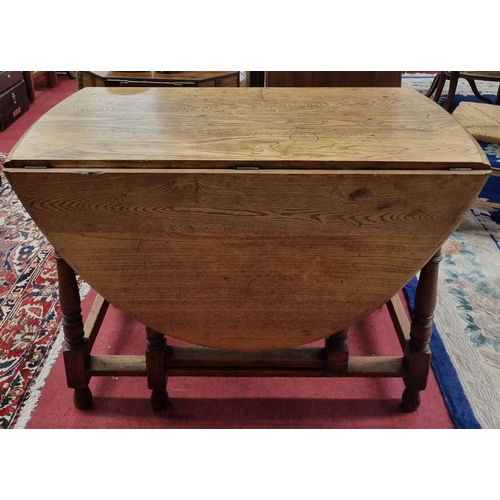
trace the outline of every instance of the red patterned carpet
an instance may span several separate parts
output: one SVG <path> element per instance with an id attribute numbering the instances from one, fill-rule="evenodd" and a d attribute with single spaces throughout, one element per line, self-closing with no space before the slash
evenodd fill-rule
<path id="1" fill-rule="evenodd" d="M 33 223 L 0 171 L 0 253 L 2 260 L 0 275 L 0 429 L 14 426 L 37 381 L 50 353 L 58 339 L 59 319 L 58 294 L 56 283 L 57 276 L 52 247 Z M 43 114 L 63 99 L 76 91 L 76 82 L 61 74 L 58 86 L 52 89 L 45 86 L 43 77 L 37 84 L 35 101 L 30 104 L 30 109 L 0 135 L 0 164 L 26 130 Z"/>
<path id="2" fill-rule="evenodd" d="M 0 232 L 0 244 L 2 259 L 0 286 L 0 427 L 9 427 L 15 422 L 18 410 L 40 370 L 49 351 L 56 341 L 59 321 L 58 298 L 56 283 L 57 275 L 52 256 L 53 250 L 38 229 L 20 206 L 20 202 L 2 177 L 1 210 L 0 219 L 3 223 Z"/>
<path id="3" fill-rule="evenodd" d="M 26 428 L 121 429 L 297 429 L 305 428 L 326 429 L 445 429 L 453 427 L 437 384 L 432 373 L 427 388 L 422 394 L 422 405 L 416 413 L 400 412 L 399 403 L 404 386 L 400 379 L 250 378 L 175 377 L 168 380 L 167 387 L 171 399 L 170 405 L 160 413 L 152 412 L 145 378 L 112 377 L 92 379 L 90 385 L 94 398 L 94 408 L 86 411 L 78 410 L 72 404 L 72 391 L 66 388 L 63 363 L 60 355 L 42 390 L 42 396 Z M 95 354 L 141 354 L 145 348 L 145 328 L 111 306 L 93 350 Z M 350 350 L 354 355 L 400 355 L 401 351 L 390 322 L 387 310 L 383 308 L 350 330 Z M 84 302 L 86 312 L 94 295 L 92 291 Z M 171 346 L 179 342 L 169 339 Z"/>

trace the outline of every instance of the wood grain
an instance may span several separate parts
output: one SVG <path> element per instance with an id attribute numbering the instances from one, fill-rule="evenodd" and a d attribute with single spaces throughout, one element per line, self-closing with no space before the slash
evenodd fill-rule
<path id="1" fill-rule="evenodd" d="M 109 302 L 154 330 L 198 345 L 235 350 L 266 350 L 302 345 L 343 330 L 384 304 L 424 265 L 456 227 L 487 178 L 487 172 L 303 171 L 170 170 L 137 172 L 107 171 L 101 175 L 82 175 L 83 171 L 61 172 L 57 170 L 8 172 L 13 186 L 36 223 L 66 261 Z"/>
<path id="2" fill-rule="evenodd" d="M 285 376 L 308 377 L 329 377 L 333 375 L 320 366 L 313 367 L 314 361 L 319 355 L 314 348 L 306 348 L 300 351 L 293 365 L 286 362 L 281 365 L 281 356 L 274 362 L 273 367 L 259 366 L 250 367 L 248 361 L 252 361 L 255 356 L 247 356 L 246 358 L 236 357 L 232 366 L 223 361 L 222 366 L 216 366 L 220 358 L 211 357 L 212 363 L 204 363 L 203 352 L 194 347 L 192 352 L 178 348 L 175 355 L 177 362 L 167 368 L 167 376 L 212 376 L 216 377 L 225 376 L 270 377 Z M 118 355 L 101 355 L 99 356 L 90 356 L 87 375 L 92 377 L 101 376 L 131 376 L 144 377 L 146 373 L 146 364 L 144 356 Z M 403 377 L 406 373 L 402 357 L 390 356 L 367 357 L 363 356 L 352 356 L 349 361 L 349 367 L 345 377 Z M 180 363 L 184 358 L 187 362 L 186 367 Z M 168 358 L 165 364 L 169 365 L 170 360 Z M 255 364 L 260 365 L 258 359 Z M 229 354 L 234 357 L 234 352 Z"/>
<path id="3" fill-rule="evenodd" d="M 412 89 L 399 88 L 218 88 L 167 89 L 163 88 L 86 88 L 74 94 L 44 115 L 28 132 L 9 156 L 5 168 L 32 165 L 36 166 L 88 168 L 233 168 L 239 166 L 256 166 L 261 168 L 312 169 L 410 169 L 489 168 L 489 164 L 482 150 L 453 118 L 435 103 Z"/>

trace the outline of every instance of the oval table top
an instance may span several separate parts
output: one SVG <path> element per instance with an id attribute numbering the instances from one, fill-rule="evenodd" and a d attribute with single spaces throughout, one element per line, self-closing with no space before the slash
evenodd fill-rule
<path id="1" fill-rule="evenodd" d="M 124 89 L 90 88 L 78 92 L 42 117 L 18 144 L 5 165 L 5 173 L 28 212 L 61 256 L 94 288 L 111 303 L 149 327 L 176 338 L 204 346 L 238 350 L 267 350 L 306 344 L 345 329 L 382 306 L 416 274 L 456 228 L 489 176 L 489 163 L 477 144 L 447 112 L 425 97 L 409 89 L 286 88 L 258 89 Z"/>

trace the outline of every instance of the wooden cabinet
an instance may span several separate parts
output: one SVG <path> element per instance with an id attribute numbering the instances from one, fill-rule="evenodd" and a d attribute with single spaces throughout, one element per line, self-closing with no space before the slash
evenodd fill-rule
<path id="1" fill-rule="evenodd" d="M 18 71 L 0 71 L 0 94 L 11 88 L 22 80 L 23 78 L 22 72 Z"/>
<path id="2" fill-rule="evenodd" d="M 266 72 L 250 72 L 250 86 L 283 87 L 401 87 L 402 72 L 394 71 L 268 71 Z"/>
<path id="3" fill-rule="evenodd" d="M 156 71 L 136 72 L 114 71 L 95 72 L 87 71 L 82 73 L 83 87 L 195 87 L 239 87 L 239 71 L 225 72 L 162 72 Z"/>
<path id="4" fill-rule="evenodd" d="M 29 104 L 25 82 L 23 81 L 21 72 L 6 72 L 0 72 L 0 133 L 5 130 L 29 109 Z"/>

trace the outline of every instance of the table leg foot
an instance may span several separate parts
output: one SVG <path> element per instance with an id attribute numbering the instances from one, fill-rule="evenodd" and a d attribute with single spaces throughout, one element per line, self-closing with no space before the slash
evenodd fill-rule
<path id="1" fill-rule="evenodd" d="M 160 411 L 166 408 L 168 401 L 168 394 L 166 390 L 157 389 L 153 389 L 151 395 L 151 404 L 154 411 Z"/>
<path id="2" fill-rule="evenodd" d="M 75 406 L 79 409 L 89 409 L 92 405 L 92 393 L 89 387 L 77 389 L 74 390 L 73 401 Z"/>
<path id="3" fill-rule="evenodd" d="M 401 408 L 406 412 L 414 412 L 419 408 L 420 404 L 420 391 L 411 390 L 409 389 L 404 389 L 402 397 Z"/>

